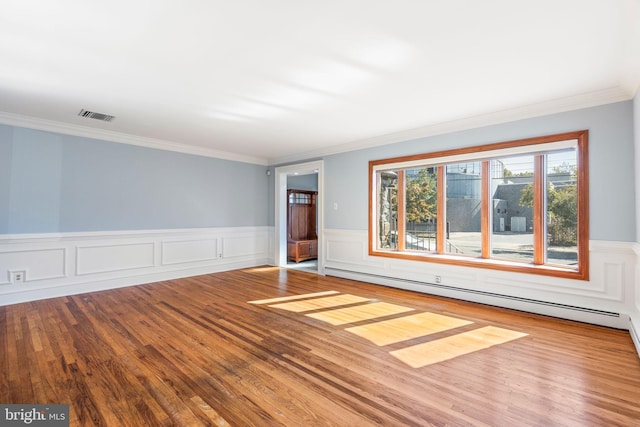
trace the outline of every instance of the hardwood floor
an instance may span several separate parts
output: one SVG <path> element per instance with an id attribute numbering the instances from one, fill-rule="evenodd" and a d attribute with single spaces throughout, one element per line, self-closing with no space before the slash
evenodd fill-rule
<path id="1" fill-rule="evenodd" d="M 0 403 L 69 403 L 71 425 L 147 426 L 156 425 L 307 426 L 320 425 L 353 426 L 381 425 L 390 426 L 625 426 L 640 425 L 640 361 L 627 331 L 616 330 L 296 271 L 267 267 L 234 271 L 106 291 L 0 307 Z"/>

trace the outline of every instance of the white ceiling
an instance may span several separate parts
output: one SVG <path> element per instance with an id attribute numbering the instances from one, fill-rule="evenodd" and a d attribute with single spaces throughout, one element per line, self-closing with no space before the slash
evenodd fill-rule
<path id="1" fill-rule="evenodd" d="M 142 145 L 265 164 L 272 164 L 477 125 L 632 98 L 640 85 L 640 0 L 394 0 L 270 0 L 111 0 L 107 2 L 62 0 L 0 0 L 0 122 Z M 117 116 L 111 123 L 78 117 L 81 109 Z"/>

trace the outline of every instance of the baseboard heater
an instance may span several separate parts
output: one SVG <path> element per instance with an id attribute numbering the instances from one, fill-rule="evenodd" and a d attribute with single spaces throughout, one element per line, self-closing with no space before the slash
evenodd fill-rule
<path id="1" fill-rule="evenodd" d="M 376 279 L 395 282 L 400 282 L 415 285 L 432 287 L 454 292 L 473 294 L 488 297 L 504 299 L 532 304 L 540 305 L 557 308 L 565 309 L 615 318 L 621 318 L 620 313 L 606 311 L 570 305 L 539 300 L 495 293 L 484 291 L 465 288 L 454 287 L 445 285 L 393 277 L 374 274 L 357 272 L 349 270 L 327 267 L 326 266 L 325 271 L 327 275 L 329 270 L 353 275 L 370 277 Z"/>

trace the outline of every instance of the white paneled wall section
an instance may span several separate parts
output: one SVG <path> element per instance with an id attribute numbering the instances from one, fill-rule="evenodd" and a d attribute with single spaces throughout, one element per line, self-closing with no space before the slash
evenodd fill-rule
<path id="1" fill-rule="evenodd" d="M 53 297 L 107 289 L 267 264 L 273 259 L 273 227 L 260 227 L 244 227 L 118 232 L 102 232 L 25 235 L 7 235 L 0 237 L 0 305 L 4 305 Z"/>

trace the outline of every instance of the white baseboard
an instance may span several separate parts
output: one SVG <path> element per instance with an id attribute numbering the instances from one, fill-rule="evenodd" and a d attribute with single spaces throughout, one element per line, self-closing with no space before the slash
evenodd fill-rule
<path id="1" fill-rule="evenodd" d="M 103 232 L 28 235 L 12 235 L 0 237 L 0 305 L 4 305 L 134 285 L 254 266 L 269 264 L 273 258 L 273 227 L 239 227 L 227 228 Z"/>

